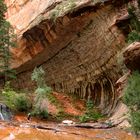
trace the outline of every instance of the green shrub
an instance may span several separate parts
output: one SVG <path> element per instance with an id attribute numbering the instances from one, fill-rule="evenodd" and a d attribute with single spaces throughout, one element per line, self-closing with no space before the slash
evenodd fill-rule
<path id="1" fill-rule="evenodd" d="M 42 110 L 38 107 L 39 108 L 34 108 L 33 112 L 30 114 L 33 116 L 37 116 L 43 119 L 47 119 L 49 114 L 48 115 L 48 110 L 46 109 L 47 110 Z"/>
<path id="2" fill-rule="evenodd" d="M 79 117 L 80 122 L 96 121 L 101 118 L 102 118 L 102 114 L 94 108 L 94 105 L 92 101 L 90 99 L 88 102 L 87 100 L 86 106 L 86 110 L 85 114 Z"/>
<path id="3" fill-rule="evenodd" d="M 47 99 L 45 95 L 41 93 L 40 94 L 38 93 L 35 98 L 35 102 L 33 110 L 31 114 L 34 116 L 38 116 L 42 118 L 48 118 L 48 114 L 47 103 Z"/>
<path id="4" fill-rule="evenodd" d="M 6 82 L 4 89 L 2 91 L 2 97 L 3 101 L 7 106 L 13 110 L 16 110 L 16 107 L 14 102 L 16 97 L 16 93 L 17 94 L 10 86 L 10 82 Z"/>
<path id="5" fill-rule="evenodd" d="M 69 3 L 68 3 L 66 8 L 72 13 L 74 9 L 76 6 L 76 4 L 74 0 L 70 0 Z M 65 7 L 64 6 L 64 8 L 65 8 Z"/>
<path id="6" fill-rule="evenodd" d="M 40 110 L 39 116 L 44 119 L 48 118 L 48 111 L 46 110 L 42 110 L 41 112 Z"/>
<path id="7" fill-rule="evenodd" d="M 136 111 L 136 112 L 131 111 L 130 116 L 131 116 L 130 119 L 132 127 L 133 130 L 136 135 L 138 135 L 140 132 L 140 111 Z"/>
<path id="8" fill-rule="evenodd" d="M 50 17 L 53 21 L 54 23 L 59 15 L 59 10 L 57 9 L 55 10 L 54 10 L 50 13 Z"/>
<path id="9" fill-rule="evenodd" d="M 134 71 L 136 72 L 133 72 L 131 76 L 129 77 L 127 85 L 124 91 L 123 102 L 129 107 L 130 113 L 130 122 L 133 130 L 137 135 L 140 131 L 140 73 L 138 71 Z"/>
<path id="10" fill-rule="evenodd" d="M 26 96 L 26 95 L 22 93 L 18 93 L 13 90 L 10 86 L 10 84 L 11 83 L 7 82 L 3 90 L 2 89 L 2 94 L 3 102 L 10 108 L 15 111 L 21 111 L 21 112 L 29 110 L 29 109 L 31 105 L 29 100 Z"/>
<path id="11" fill-rule="evenodd" d="M 62 120 L 67 117 L 68 113 L 67 115 L 63 110 L 59 109 L 61 110 L 59 111 L 58 112 L 55 117 L 57 117 L 55 118 L 59 121 L 63 121 Z"/>
<path id="12" fill-rule="evenodd" d="M 131 18 L 130 21 L 130 25 L 132 30 L 137 30 L 135 31 L 140 32 L 140 23 L 138 17 L 136 13 L 136 9 L 138 8 L 135 8 L 135 7 L 131 5 L 128 9 L 128 13 Z"/>
<path id="13" fill-rule="evenodd" d="M 128 43 L 132 43 L 136 41 L 140 41 L 140 23 L 136 13 L 136 8 L 134 6 L 130 6 L 128 9 L 129 16 L 131 17 L 130 22 L 131 30 L 132 30 L 128 35 L 127 41 Z"/>
<path id="14" fill-rule="evenodd" d="M 37 85 L 38 89 L 40 87 L 44 87 L 46 85 L 45 82 L 45 77 L 44 79 L 45 75 L 45 72 L 42 67 L 38 67 L 40 68 L 35 68 L 33 71 L 32 75 L 31 76 L 32 81 L 35 81 Z"/>
<path id="15" fill-rule="evenodd" d="M 90 112 L 92 109 L 93 111 L 94 106 L 93 102 L 94 101 L 88 100 L 86 104 L 87 111 Z"/>
<path id="16" fill-rule="evenodd" d="M 53 90 L 49 87 L 48 86 L 44 87 L 40 88 L 42 87 L 38 87 L 35 91 L 36 94 L 40 94 L 47 95 L 51 93 L 52 91 Z"/>
<path id="17" fill-rule="evenodd" d="M 101 118 L 102 118 L 102 114 L 97 111 L 94 111 L 86 113 L 85 114 L 79 117 L 80 122 L 81 122 L 84 123 L 82 122 L 94 121 L 94 122 Z"/>
<path id="18" fill-rule="evenodd" d="M 57 121 L 61 121 L 65 119 L 69 119 L 74 118 L 76 119 L 77 116 L 72 115 L 74 114 L 69 114 L 63 111 L 63 109 L 60 109 L 56 115 L 55 117 Z"/>
<path id="19" fill-rule="evenodd" d="M 45 72 L 42 67 L 38 67 L 40 68 L 35 68 L 31 76 L 32 81 L 35 81 L 37 85 L 37 90 L 36 88 L 35 93 L 39 94 L 37 93 L 41 94 L 39 93 L 43 94 L 47 94 L 46 95 L 51 93 L 52 91 L 53 90 L 49 87 L 47 85 L 45 81 Z"/>
<path id="20" fill-rule="evenodd" d="M 127 85 L 124 91 L 123 101 L 127 106 L 133 110 L 139 110 L 140 108 L 140 73 L 138 71 L 134 71 L 136 72 L 133 72 L 131 76 L 129 77 Z"/>
<path id="21" fill-rule="evenodd" d="M 14 103 L 16 96 L 16 92 L 14 91 L 4 91 L 3 89 L 2 94 L 3 102 L 10 108 L 13 110 L 16 110 L 16 107 Z"/>
<path id="22" fill-rule="evenodd" d="M 130 32 L 128 35 L 127 41 L 129 44 L 135 42 L 136 41 L 140 41 L 140 33 L 134 30 L 135 31 Z"/>
<path id="23" fill-rule="evenodd" d="M 23 112 L 27 112 L 31 107 L 31 105 L 29 99 L 23 94 L 18 94 L 15 99 L 14 103 L 17 111 Z"/>
<path id="24" fill-rule="evenodd" d="M 63 107 L 59 100 L 52 94 L 47 94 L 47 97 L 50 102 L 54 105 L 55 105 L 58 110 L 63 110 Z"/>
<path id="25" fill-rule="evenodd" d="M 52 89 L 46 85 L 45 78 L 45 71 L 41 68 L 43 67 L 38 67 L 40 68 L 35 68 L 33 72 L 31 77 L 32 81 L 35 81 L 37 85 L 37 89 L 35 91 L 36 94 L 35 101 L 33 108 L 32 115 L 41 117 L 42 118 L 48 118 L 48 114 L 47 103 L 48 100 L 47 97 L 51 92 L 52 94 Z"/>

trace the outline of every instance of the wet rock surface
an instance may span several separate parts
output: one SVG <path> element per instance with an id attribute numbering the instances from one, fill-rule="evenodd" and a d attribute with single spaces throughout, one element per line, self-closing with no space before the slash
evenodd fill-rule
<path id="1" fill-rule="evenodd" d="M 134 140 L 134 138 L 131 133 L 128 133 L 122 130 L 114 128 L 112 129 L 101 129 L 103 130 L 95 129 L 91 129 L 79 128 L 62 126 L 58 126 L 58 124 L 48 123 L 43 122 L 39 121 L 39 123 L 43 126 L 50 128 L 51 129 L 43 129 L 30 127 L 37 124 L 35 123 L 37 122 L 32 122 L 28 123 L 24 122 L 25 123 L 15 123 L 16 125 L 9 124 L 2 122 L 0 122 L 0 139 L 3 140 L 9 140 L 10 138 L 13 140 L 47 140 L 72 140 L 70 139 L 79 140 L 120 140 Z"/>
<path id="2" fill-rule="evenodd" d="M 0 103 L 0 120 L 11 121 L 13 117 L 12 113 L 9 107 L 2 103 Z"/>

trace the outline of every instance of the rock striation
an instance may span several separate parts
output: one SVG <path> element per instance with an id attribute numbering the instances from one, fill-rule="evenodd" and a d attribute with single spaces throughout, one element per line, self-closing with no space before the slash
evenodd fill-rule
<path id="1" fill-rule="evenodd" d="M 91 98 L 98 107 L 105 113 L 114 108 L 117 96 L 114 86 L 116 81 L 121 74 L 121 72 L 116 59 L 117 52 L 125 46 L 125 37 L 123 33 L 116 24 L 116 20 L 123 15 L 126 15 L 126 7 L 123 2 L 115 3 L 111 0 L 107 0 L 103 2 L 99 0 L 98 1 L 88 0 L 81 1 L 81 0 L 72 1 L 56 0 L 6 0 L 8 7 L 7 18 L 13 26 L 18 38 L 18 47 L 10 50 L 13 54 L 13 59 L 11 63 L 12 68 L 16 69 L 18 78 L 14 81 L 14 85 L 20 88 L 27 88 L 29 89 L 34 86 L 30 79 L 32 70 L 35 66 L 42 66 L 46 72 L 46 82 L 56 91 L 76 94 L 85 99 Z"/>

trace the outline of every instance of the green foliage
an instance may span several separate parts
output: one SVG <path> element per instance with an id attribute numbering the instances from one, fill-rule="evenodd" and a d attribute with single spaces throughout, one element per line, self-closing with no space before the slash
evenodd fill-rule
<path id="1" fill-rule="evenodd" d="M 57 9 L 55 10 L 52 11 L 50 17 L 51 15 L 51 19 L 53 20 L 54 23 L 59 15 L 59 10 Z"/>
<path id="2" fill-rule="evenodd" d="M 22 93 L 18 93 L 13 90 L 10 86 L 10 84 L 11 83 L 7 82 L 3 90 L 2 89 L 2 94 L 3 102 L 10 108 L 15 111 L 25 112 L 28 111 L 31 105 L 29 99 L 25 96 L 26 95 Z"/>
<path id="3" fill-rule="evenodd" d="M 1 23 L 4 17 L 4 15 L 7 10 L 7 9 L 6 5 L 5 5 L 3 0 L 0 0 L 0 14 L 1 12 L 0 17 L 0 23 Z"/>
<path id="4" fill-rule="evenodd" d="M 135 30 L 139 32 L 140 30 L 140 23 L 135 12 L 136 10 L 136 8 L 132 6 L 131 5 L 128 9 L 128 13 L 131 18 L 130 23 L 132 30 Z"/>
<path id="5" fill-rule="evenodd" d="M 42 87 L 43 88 L 39 87 L 35 90 L 36 95 L 37 94 L 41 94 L 46 95 L 46 96 L 52 92 L 52 89 L 50 87 L 46 86 Z"/>
<path id="6" fill-rule="evenodd" d="M 4 88 L 4 90 L 2 90 L 2 97 L 4 102 L 7 106 L 13 110 L 16 110 L 16 107 L 14 102 L 16 97 L 16 93 L 13 89 L 9 88 L 10 89 Z"/>
<path id="7" fill-rule="evenodd" d="M 88 100 L 86 104 L 86 107 L 88 112 L 94 108 L 94 106 L 93 101 L 89 100 Z"/>
<path id="8" fill-rule="evenodd" d="M 31 77 L 32 81 L 35 81 L 37 84 L 38 89 L 40 87 L 44 87 L 45 85 L 45 77 L 44 79 L 45 75 L 45 72 L 42 67 L 38 67 L 40 68 L 36 68 L 34 69 Z"/>
<path id="9" fill-rule="evenodd" d="M 42 118 L 48 118 L 48 114 L 47 103 L 46 95 L 41 93 L 39 93 L 36 95 L 35 102 L 33 110 L 31 114 L 34 116 L 38 116 Z"/>
<path id="10" fill-rule="evenodd" d="M 44 119 L 44 118 L 48 118 L 48 114 L 47 103 L 47 93 L 45 89 L 43 88 L 38 88 L 36 91 L 37 94 L 36 95 L 34 104 L 32 114 L 34 116 L 38 116 Z"/>
<path id="11" fill-rule="evenodd" d="M 40 88 L 40 87 L 36 89 L 35 92 L 37 94 L 47 95 L 46 94 L 46 90 L 44 88 Z"/>
<path id="12" fill-rule="evenodd" d="M 132 128 L 135 134 L 138 135 L 140 132 L 140 111 L 136 111 L 138 112 L 131 112 L 130 114 L 131 118 L 131 122 Z"/>
<path id="13" fill-rule="evenodd" d="M 56 117 L 55 115 L 56 120 L 61 121 L 67 118 L 69 118 L 67 119 L 74 118 L 78 117 L 71 114 L 69 114 L 65 112 L 62 110 L 60 110 L 56 115 Z"/>
<path id="14" fill-rule="evenodd" d="M 130 32 L 128 35 L 127 41 L 129 44 L 135 42 L 136 41 L 140 41 L 140 33 L 134 30 L 135 31 Z"/>
<path id="15" fill-rule="evenodd" d="M 43 67 L 38 67 L 40 68 L 35 68 L 33 72 L 31 78 L 33 82 L 34 80 L 37 84 L 37 89 L 35 91 L 36 94 L 34 106 L 33 110 L 32 115 L 41 117 L 42 118 L 48 118 L 47 99 L 48 101 L 47 97 L 52 91 L 52 89 L 46 85 L 45 78 L 45 71 L 41 68 Z"/>
<path id="16" fill-rule="evenodd" d="M 40 68 L 35 68 L 33 72 L 31 77 L 32 81 L 35 81 L 37 85 L 37 89 L 35 91 L 36 94 L 41 94 L 45 96 L 46 94 L 46 97 L 48 93 L 49 95 L 52 91 L 52 89 L 46 85 L 45 78 L 45 72 L 42 67 L 38 67 Z"/>
<path id="17" fill-rule="evenodd" d="M 94 105 L 92 101 L 90 99 L 88 102 L 87 100 L 86 107 L 86 111 L 84 115 L 79 117 L 81 123 L 82 122 L 92 121 L 96 121 L 101 118 L 102 118 L 102 114 L 94 108 Z"/>
<path id="18" fill-rule="evenodd" d="M 127 85 L 124 91 L 124 93 L 123 100 L 125 104 L 129 107 L 130 113 L 130 121 L 132 128 L 136 135 L 137 134 L 140 132 L 140 73 L 138 71 L 134 71 L 136 72 L 133 72 L 131 76 L 129 77 Z"/>
<path id="19" fill-rule="evenodd" d="M 72 13 L 73 10 L 76 6 L 76 4 L 74 0 L 70 0 L 67 7 Z"/>
<path id="20" fill-rule="evenodd" d="M 79 117 L 81 123 L 82 122 L 83 124 L 83 122 L 94 121 L 94 122 L 103 117 L 102 116 L 99 112 L 89 112 L 91 113 L 86 113 L 82 116 Z"/>
<path id="21" fill-rule="evenodd" d="M 39 112 L 39 116 L 42 116 L 40 117 L 44 119 L 48 118 L 48 111 L 47 110 L 43 110 Z"/>
<path id="22" fill-rule="evenodd" d="M 134 71 L 136 72 L 133 72 L 131 76 L 129 77 L 127 85 L 124 91 L 124 93 L 123 100 L 125 104 L 131 108 L 131 109 L 136 110 L 140 109 L 140 75 L 138 71 Z"/>
<path id="23" fill-rule="evenodd" d="M 8 78 L 14 78 L 13 74 L 14 75 L 13 71 L 11 71 L 10 66 L 10 62 L 9 62 L 11 58 L 11 56 L 9 48 L 11 47 L 15 47 L 15 42 L 14 44 L 15 38 L 15 34 L 14 36 L 13 30 L 9 22 L 7 21 L 6 21 L 5 17 L 5 13 L 7 10 L 7 8 L 5 4 L 4 5 L 4 0 L 0 0 L 0 74 L 3 74 L 5 78 L 5 82 L 6 80 L 7 82 Z"/>
<path id="24" fill-rule="evenodd" d="M 110 119 L 108 122 L 105 123 L 110 127 L 114 124 L 113 123 Z"/>
<path id="25" fill-rule="evenodd" d="M 56 116 L 55 116 L 58 121 L 62 121 L 63 119 L 67 117 L 68 113 L 67 115 L 63 110 L 60 110 L 57 114 Z"/>
<path id="26" fill-rule="evenodd" d="M 29 99 L 24 95 L 26 94 L 17 94 L 15 100 L 14 105 L 15 103 L 16 109 L 17 110 L 20 112 L 26 112 L 30 109 L 31 105 Z"/>
<path id="27" fill-rule="evenodd" d="M 49 114 L 48 115 L 48 110 L 47 109 L 45 110 L 41 110 L 39 106 L 38 109 L 36 106 L 31 114 L 33 116 L 37 116 L 43 119 L 47 119 Z"/>
<path id="28" fill-rule="evenodd" d="M 62 105 L 61 104 L 56 97 L 52 94 L 47 94 L 47 97 L 50 102 L 56 106 L 56 108 L 62 110 Z"/>
<path id="29" fill-rule="evenodd" d="M 41 118 L 42 119 L 47 119 L 49 115 L 47 110 L 40 110 L 40 108 L 35 108 L 31 114 L 32 116 L 36 116 Z"/>
<path id="30" fill-rule="evenodd" d="M 127 85 L 124 90 L 123 102 L 128 106 L 129 110 L 130 120 L 131 126 L 135 134 L 138 135 L 140 132 L 140 74 L 138 71 L 134 71 L 130 77 L 129 77 Z M 136 8 L 132 6 L 128 9 L 129 16 L 131 17 L 130 24 L 132 31 L 129 33 L 127 41 L 128 43 L 132 43 L 136 41 L 140 41 L 140 23 L 136 13 Z M 140 0 L 137 0 L 138 4 L 138 8 L 140 8 Z"/>
<path id="31" fill-rule="evenodd" d="M 67 11 L 72 12 L 73 12 L 73 11 L 76 6 L 76 4 L 74 0 L 66 0 L 68 1 L 63 1 L 60 5 L 56 6 L 56 7 L 50 14 L 50 19 L 51 19 L 55 22 L 57 18 L 66 12 L 69 12 Z"/>
<path id="32" fill-rule="evenodd" d="M 131 5 L 128 9 L 129 16 L 131 17 L 130 24 L 132 30 L 128 35 L 127 41 L 128 43 L 132 43 L 136 41 L 140 41 L 140 23 L 137 16 L 135 10 L 136 12 L 136 8 L 132 6 Z"/>

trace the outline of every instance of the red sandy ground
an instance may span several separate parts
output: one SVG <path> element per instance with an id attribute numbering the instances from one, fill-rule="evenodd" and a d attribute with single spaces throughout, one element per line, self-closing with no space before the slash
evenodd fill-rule
<path id="1" fill-rule="evenodd" d="M 77 116 L 80 115 L 82 115 L 85 109 L 84 105 L 85 105 L 84 101 L 79 99 L 77 100 L 75 100 L 71 97 L 65 94 L 61 93 L 54 92 L 53 94 L 61 104 L 65 113 Z"/>
<path id="2" fill-rule="evenodd" d="M 80 99 L 74 99 L 70 96 L 66 94 L 62 93 L 53 92 L 52 95 L 53 93 L 53 95 L 61 105 L 62 108 L 65 113 L 73 116 L 79 116 L 83 114 L 85 110 L 85 101 Z M 57 108 L 54 104 L 50 103 L 50 101 L 48 101 L 47 104 L 48 112 L 53 115 L 58 113 L 61 110 L 58 110 L 58 106 Z M 27 120 L 27 114 L 26 114 L 20 113 L 22 114 L 18 114 L 18 116 L 15 116 L 15 119 L 20 122 L 26 122 Z"/>

